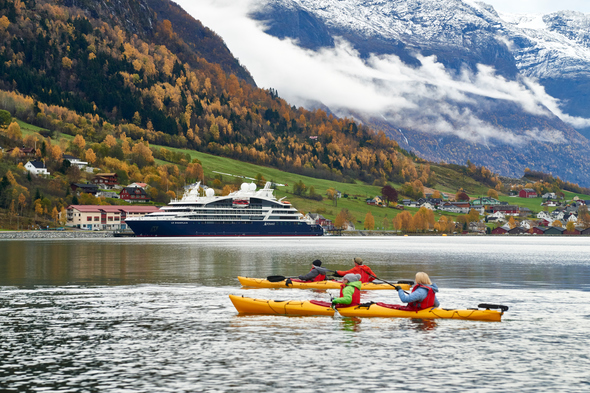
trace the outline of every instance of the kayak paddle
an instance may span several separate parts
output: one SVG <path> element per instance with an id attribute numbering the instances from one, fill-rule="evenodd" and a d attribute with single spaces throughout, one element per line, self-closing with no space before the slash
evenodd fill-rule
<path id="1" fill-rule="evenodd" d="M 287 277 L 279 275 L 274 275 L 272 276 L 268 276 L 267 279 L 270 282 L 278 282 L 286 280 L 288 278 L 297 278 L 295 277 Z"/>
<path id="2" fill-rule="evenodd" d="M 387 281 L 379 278 L 369 273 L 367 273 L 367 274 L 375 279 L 379 280 L 394 287 L 397 287 L 397 285 Z M 409 284 L 411 282 L 405 281 L 403 282 L 399 282 L 400 284 L 403 283 L 407 283 Z M 412 285 L 414 283 L 412 280 L 410 285 Z M 405 290 L 404 292 L 407 294 L 407 293 Z"/>

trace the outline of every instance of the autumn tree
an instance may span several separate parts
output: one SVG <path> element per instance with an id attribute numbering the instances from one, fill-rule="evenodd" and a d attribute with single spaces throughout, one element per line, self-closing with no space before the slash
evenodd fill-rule
<path id="1" fill-rule="evenodd" d="M 498 191 L 494 189 L 489 189 L 487 193 L 487 196 L 491 198 L 498 199 Z"/>
<path id="2" fill-rule="evenodd" d="M 85 159 L 89 162 L 88 163 L 92 165 L 96 162 L 97 157 L 95 153 L 92 148 L 90 148 L 86 151 L 85 155 Z"/>
<path id="3" fill-rule="evenodd" d="M 469 213 L 468 213 L 466 218 L 468 223 L 475 222 L 479 222 L 480 220 L 480 215 L 478 211 L 474 209 L 470 209 Z"/>
<path id="4" fill-rule="evenodd" d="M 455 197 L 455 201 L 462 202 L 469 201 L 470 199 L 470 197 L 462 190 L 464 189 L 460 189 L 456 194 Z"/>
<path id="5" fill-rule="evenodd" d="M 299 180 L 299 182 L 296 182 L 293 186 L 293 194 L 296 195 L 301 196 L 305 195 L 306 191 L 307 191 L 307 187 L 303 182 L 302 180 Z"/>
<path id="6" fill-rule="evenodd" d="M 559 228 L 563 227 L 563 225 L 561 221 L 559 220 L 554 220 L 551 225 L 551 226 L 556 227 L 561 227 Z"/>
<path id="7" fill-rule="evenodd" d="M 257 173 L 257 174 L 255 177 L 255 182 L 259 187 L 263 187 L 265 185 L 266 181 L 266 180 L 264 177 L 261 173 Z"/>
<path id="8" fill-rule="evenodd" d="M 152 152 L 149 147 L 149 143 L 147 141 L 143 141 L 143 137 L 139 142 L 134 145 L 131 152 L 131 159 L 140 169 L 148 165 L 152 165 L 155 160 L 154 160 Z"/>
<path id="9" fill-rule="evenodd" d="M 336 228 L 343 229 L 346 224 L 348 221 L 352 222 L 356 219 L 355 218 L 346 208 L 341 210 L 335 219 L 334 224 Z"/>
<path id="10" fill-rule="evenodd" d="M 105 144 L 110 148 L 111 148 L 117 145 L 117 141 L 116 140 L 111 134 L 107 135 L 104 141 Z"/>
<path id="11" fill-rule="evenodd" d="M 575 231 L 576 227 L 575 223 L 572 221 L 568 221 L 566 225 L 566 230 L 571 233 Z"/>
<path id="12" fill-rule="evenodd" d="M 201 164 L 197 163 L 189 163 L 185 172 L 185 177 L 186 177 L 188 181 L 203 181 L 204 179 L 204 172 L 202 167 Z"/>
<path id="13" fill-rule="evenodd" d="M 373 230 L 375 226 L 375 220 L 373 216 L 370 211 L 366 213 L 366 214 L 364 222 L 364 229 L 369 230 Z"/>
<path id="14" fill-rule="evenodd" d="M 516 228 L 517 224 L 515 219 L 514 216 L 510 216 L 509 221 L 508 219 L 508 224 L 510 228 L 511 229 L 512 229 Z"/>
<path id="15" fill-rule="evenodd" d="M 337 206 L 337 190 L 333 188 L 328 188 L 326 192 L 327 197 L 328 199 L 333 201 L 334 206 Z"/>
<path id="16" fill-rule="evenodd" d="M 584 205 L 579 207 L 578 212 L 578 224 L 584 228 L 586 228 L 590 227 L 590 215 L 588 212 L 588 206 Z"/>
<path id="17" fill-rule="evenodd" d="M 413 217 L 409 211 L 403 211 L 397 215 L 393 220 L 393 224 L 394 228 L 398 231 L 405 232 L 414 232 L 413 221 Z"/>
<path id="18" fill-rule="evenodd" d="M 384 217 L 382 222 L 382 226 L 384 230 L 388 230 L 389 229 L 389 225 L 390 221 L 387 217 Z"/>
<path id="19" fill-rule="evenodd" d="M 382 195 L 386 198 L 387 202 L 397 202 L 398 198 L 398 194 L 394 187 L 389 186 L 391 185 L 385 185 L 381 190 Z"/>
<path id="20" fill-rule="evenodd" d="M 431 197 L 437 199 L 441 199 L 442 197 L 441 193 L 439 192 L 441 191 L 435 190 L 432 195 Z"/>
<path id="21" fill-rule="evenodd" d="M 16 122 L 11 122 L 6 131 L 6 133 L 8 137 L 14 140 L 18 140 L 22 139 L 22 134 L 21 129 L 18 123 Z"/>

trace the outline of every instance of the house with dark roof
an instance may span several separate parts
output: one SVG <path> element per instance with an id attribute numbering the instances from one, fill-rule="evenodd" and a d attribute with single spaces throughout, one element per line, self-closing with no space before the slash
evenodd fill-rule
<path id="1" fill-rule="evenodd" d="M 544 234 L 547 235 L 562 235 L 566 230 L 566 229 L 562 227 L 558 227 L 552 226 L 546 230 Z"/>
<path id="2" fill-rule="evenodd" d="M 49 176 L 50 174 L 46 167 L 44 162 L 42 161 L 28 161 L 24 166 L 27 171 L 34 175 Z"/>
<path id="3" fill-rule="evenodd" d="M 118 175 L 115 173 L 99 173 L 92 179 L 92 183 L 104 189 L 111 189 L 118 185 Z"/>
<path id="4" fill-rule="evenodd" d="M 519 215 L 520 209 L 520 207 L 516 205 L 499 205 L 497 206 L 493 206 L 492 208 L 492 212 L 495 213 L 500 212 L 506 215 L 515 215 L 513 216 Z"/>
<path id="5" fill-rule="evenodd" d="M 119 193 L 119 198 L 128 202 L 147 202 L 151 200 L 146 191 L 146 190 L 140 187 L 126 187 Z"/>
<path id="6" fill-rule="evenodd" d="M 544 235 L 546 230 L 549 228 L 545 226 L 536 226 L 532 228 L 528 231 L 528 232 L 532 234 L 540 235 Z"/>
<path id="7" fill-rule="evenodd" d="M 82 193 L 86 193 L 94 195 L 96 195 L 98 191 L 98 186 L 93 184 L 85 183 L 72 183 L 70 186 L 72 190 L 75 194 L 79 195 Z"/>

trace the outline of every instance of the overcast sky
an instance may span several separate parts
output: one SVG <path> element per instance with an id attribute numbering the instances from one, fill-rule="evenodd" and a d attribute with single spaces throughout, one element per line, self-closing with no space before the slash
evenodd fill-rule
<path id="1" fill-rule="evenodd" d="M 590 0 L 483 0 L 483 2 L 490 4 L 499 12 L 512 13 L 548 13 L 563 10 L 579 11 L 585 13 L 590 13 Z"/>

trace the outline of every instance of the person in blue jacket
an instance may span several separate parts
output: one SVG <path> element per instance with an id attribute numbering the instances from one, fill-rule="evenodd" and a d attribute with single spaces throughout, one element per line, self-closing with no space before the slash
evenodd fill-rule
<path id="1" fill-rule="evenodd" d="M 417 272 L 415 278 L 415 285 L 412 289 L 411 293 L 407 294 L 398 286 L 395 287 L 402 302 L 409 304 L 401 309 L 416 311 L 427 308 L 434 307 L 439 307 L 440 304 L 435 294 L 439 291 L 437 285 L 432 283 L 428 275 L 423 272 Z"/>

